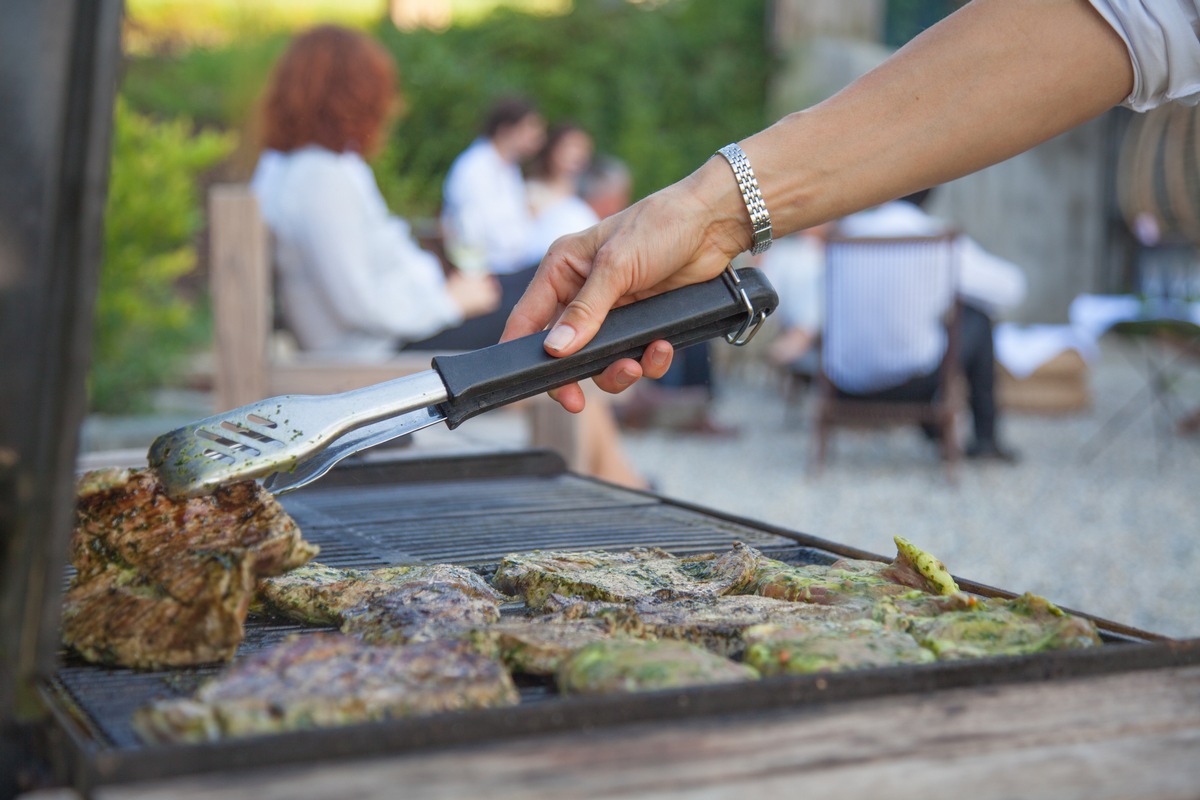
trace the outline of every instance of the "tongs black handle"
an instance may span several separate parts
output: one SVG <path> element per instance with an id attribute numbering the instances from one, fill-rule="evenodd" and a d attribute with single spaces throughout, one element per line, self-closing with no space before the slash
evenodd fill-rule
<path id="1" fill-rule="evenodd" d="M 611 310 L 595 338 L 574 355 L 559 358 L 551 356 L 544 349 L 545 332 L 462 354 L 434 357 L 433 366 L 444 380 L 450 399 L 439 406 L 451 429 L 479 413 L 596 375 L 620 358 L 640 358 L 647 344 L 662 339 L 679 348 L 745 329 L 748 316 L 764 317 L 775 309 L 779 301 L 774 289 L 758 269 L 739 269 L 737 285 L 726 275 Z"/>

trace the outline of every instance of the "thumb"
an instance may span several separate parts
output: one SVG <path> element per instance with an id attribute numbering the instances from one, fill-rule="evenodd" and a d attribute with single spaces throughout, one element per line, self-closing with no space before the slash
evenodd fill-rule
<path id="1" fill-rule="evenodd" d="M 545 340 L 545 348 L 551 355 L 564 356 L 576 352 L 593 339 L 609 312 L 625 292 L 606 272 L 592 271 L 574 299 L 570 302 L 554 324 Z"/>

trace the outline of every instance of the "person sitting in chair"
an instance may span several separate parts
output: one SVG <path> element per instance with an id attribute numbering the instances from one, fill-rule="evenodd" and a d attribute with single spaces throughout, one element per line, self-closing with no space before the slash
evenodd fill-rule
<path id="1" fill-rule="evenodd" d="M 1023 300 L 1027 285 L 1020 267 L 991 254 L 967 236 L 957 237 L 957 289 L 961 307 L 959 362 L 965 374 L 974 435 L 964 451 L 968 458 L 997 460 L 1011 463 L 1017 459 L 1014 452 L 1000 443 L 997 433 L 992 315 L 1002 309 L 1013 307 Z M 937 387 L 937 367 L 946 349 L 944 331 L 939 327 L 909 332 L 913 341 L 929 346 L 900 348 L 889 361 L 884 375 L 868 360 L 843 364 L 839 388 L 860 396 L 894 400 L 922 400 L 932 398 Z M 837 227 L 839 236 L 859 238 L 934 236 L 948 232 L 950 227 L 923 209 L 932 190 L 926 190 L 841 219 Z M 898 359 L 911 358 L 911 363 L 898 363 Z"/>

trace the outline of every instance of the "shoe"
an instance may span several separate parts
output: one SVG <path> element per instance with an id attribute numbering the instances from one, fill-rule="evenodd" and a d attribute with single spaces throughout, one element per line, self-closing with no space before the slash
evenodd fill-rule
<path id="1" fill-rule="evenodd" d="M 1015 464 L 1020 460 L 1017 453 L 1009 449 L 1000 447 L 995 441 L 972 441 L 965 449 L 965 457 L 972 460 L 980 460 L 995 461 L 1010 464 Z"/>

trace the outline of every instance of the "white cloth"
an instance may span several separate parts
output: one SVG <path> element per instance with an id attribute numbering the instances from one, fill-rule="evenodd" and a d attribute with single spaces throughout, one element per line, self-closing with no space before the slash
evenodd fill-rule
<path id="1" fill-rule="evenodd" d="M 462 323 L 462 313 L 447 292 L 439 259 L 417 246 L 405 221 L 390 214 L 369 167 L 356 153 L 335 153 L 315 145 L 284 153 L 268 150 L 261 156 L 251 184 L 266 223 L 275 238 L 278 296 L 284 318 L 302 350 L 366 360 L 390 357 L 401 342 L 417 340 Z"/>
<path id="2" fill-rule="evenodd" d="M 532 221 L 527 202 L 523 178 L 519 166 L 503 159 L 489 139 L 481 138 L 474 141 L 452 164 L 444 184 L 442 222 L 446 237 L 460 237 L 471 246 L 483 249 L 488 268 L 492 273 L 502 274 L 514 272 L 531 265 L 527 258 Z"/>
<path id="3" fill-rule="evenodd" d="M 591 207 L 578 196 L 569 195 L 547 205 L 534 219 L 527 252 L 526 264 L 538 264 L 553 242 L 561 236 L 585 230 L 599 222 L 599 217 Z"/>
<path id="4" fill-rule="evenodd" d="M 1072 325 L 1018 325 L 1010 323 L 1003 323 L 994 327 L 995 358 L 1014 378 L 1021 379 L 1029 377 L 1040 367 L 1062 353 L 1072 349 L 1077 352 L 1088 362 L 1095 360 L 1100 353 L 1096 340 L 1083 329 Z"/>
<path id="5" fill-rule="evenodd" d="M 1123 104 L 1137 111 L 1144 111 L 1170 101 L 1181 101 L 1193 105 L 1200 101 L 1200 0 L 1089 0 L 1093 6 L 1123 39 L 1130 56 L 1134 73 L 1134 88 Z"/>

